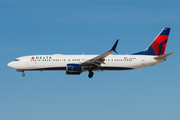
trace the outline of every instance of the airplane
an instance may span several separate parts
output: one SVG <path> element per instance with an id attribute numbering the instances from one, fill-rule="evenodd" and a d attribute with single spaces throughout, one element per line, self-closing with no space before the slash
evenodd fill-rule
<path id="1" fill-rule="evenodd" d="M 100 55 L 65 55 L 60 54 L 46 55 L 33 55 L 25 56 L 17 58 L 13 61 L 7 64 L 10 67 L 17 70 L 18 72 L 22 72 L 22 76 L 24 77 L 25 76 L 24 71 L 42 71 L 40 72 L 47 70 L 51 71 L 52 70 L 61 70 L 66 71 L 67 76 L 68 75 L 79 75 L 83 72 L 88 71 L 89 73 L 87 77 L 92 78 L 94 74 L 93 71 L 117 70 L 129 70 L 146 67 L 149 66 L 153 66 L 159 63 L 164 62 L 169 55 L 173 54 L 173 52 L 165 54 L 164 54 L 167 42 L 169 36 L 170 28 L 163 28 L 163 29 L 154 40 L 147 48 L 146 50 L 129 55 L 116 55 L 110 54 L 114 52 L 117 53 L 116 50 L 117 45 L 119 40 L 116 41 L 110 50 Z"/>

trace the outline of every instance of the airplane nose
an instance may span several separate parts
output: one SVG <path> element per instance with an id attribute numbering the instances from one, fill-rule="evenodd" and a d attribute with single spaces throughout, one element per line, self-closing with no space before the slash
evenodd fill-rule
<path id="1" fill-rule="evenodd" d="M 7 64 L 7 66 L 12 68 L 12 67 L 15 65 L 11 62 Z"/>

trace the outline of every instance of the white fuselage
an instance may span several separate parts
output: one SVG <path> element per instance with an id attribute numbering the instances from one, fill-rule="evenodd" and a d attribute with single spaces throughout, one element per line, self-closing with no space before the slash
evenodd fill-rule
<path id="1" fill-rule="evenodd" d="M 170 28 L 164 28 L 149 46 L 146 50 L 135 53 L 131 55 L 112 55 L 113 52 L 117 53 L 116 49 L 119 39 L 115 42 L 111 49 L 110 49 L 104 53 L 99 55 L 64 55 L 60 54 L 48 55 L 32 55 L 28 56 L 20 57 L 9 63 L 8 66 L 20 72 L 23 72 L 22 76 L 24 77 L 25 76 L 24 71 L 38 70 L 42 71 L 43 70 L 62 70 L 66 71 L 66 74 L 71 75 L 79 75 L 83 72 L 85 71 L 89 71 L 88 78 L 92 78 L 94 73 L 92 71 L 114 70 L 127 70 L 140 68 L 148 66 L 153 66 L 158 63 L 165 61 L 168 56 L 172 54 L 173 54 L 173 52 L 165 54 L 164 54 L 169 34 Z"/>
<path id="2" fill-rule="evenodd" d="M 81 64 L 86 61 L 96 57 L 97 55 L 69 55 L 56 54 L 52 55 L 33 55 L 20 57 L 9 63 L 8 66 L 14 69 L 26 71 L 35 70 L 66 70 L 67 63 L 68 64 L 73 63 L 77 64 Z M 93 71 L 102 70 L 122 70 L 135 69 L 144 67 L 149 66 L 153 66 L 158 63 L 165 61 L 163 60 L 159 61 L 154 59 L 155 56 L 147 55 L 112 55 L 112 54 L 108 56 L 105 59 L 104 63 L 96 69 L 93 69 Z M 84 68 L 81 72 L 86 71 L 88 70 Z"/>

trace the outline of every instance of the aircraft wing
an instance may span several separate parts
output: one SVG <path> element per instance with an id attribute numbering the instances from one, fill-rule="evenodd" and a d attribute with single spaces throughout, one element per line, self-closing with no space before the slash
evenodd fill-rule
<path id="1" fill-rule="evenodd" d="M 81 65 L 84 66 L 98 67 L 103 63 L 104 63 L 105 59 L 103 59 L 113 52 L 116 52 L 117 53 L 115 50 L 118 43 L 119 39 L 118 39 L 110 50 L 105 53 L 98 56 L 89 60 L 82 63 Z"/>

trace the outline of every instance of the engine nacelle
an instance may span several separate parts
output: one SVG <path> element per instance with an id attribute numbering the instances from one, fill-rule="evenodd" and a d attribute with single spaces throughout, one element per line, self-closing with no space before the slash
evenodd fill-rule
<path id="1" fill-rule="evenodd" d="M 77 75 L 81 74 L 82 70 L 82 66 L 79 64 L 67 64 L 66 69 L 66 74 L 73 75 Z"/>

